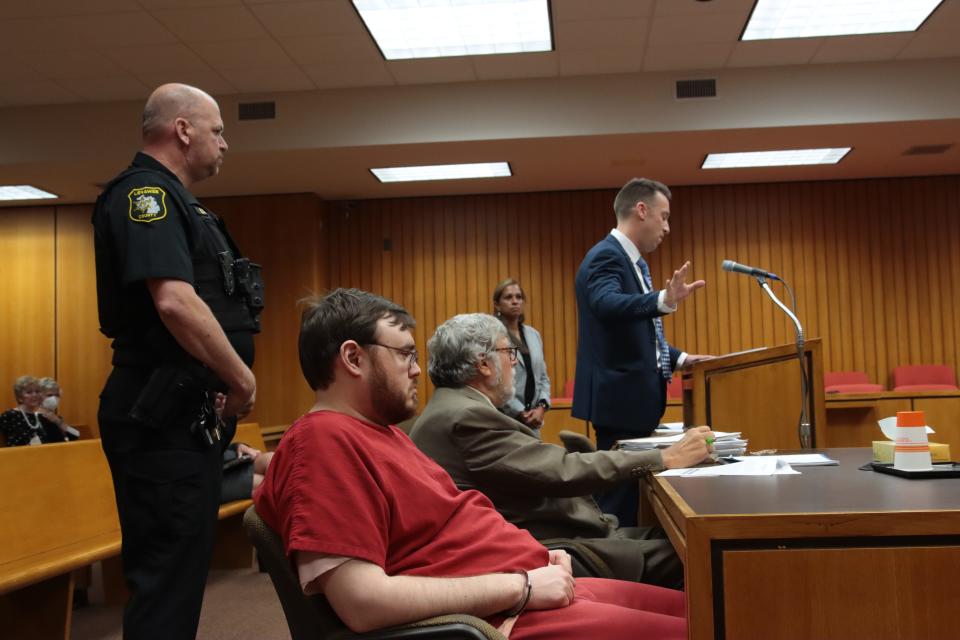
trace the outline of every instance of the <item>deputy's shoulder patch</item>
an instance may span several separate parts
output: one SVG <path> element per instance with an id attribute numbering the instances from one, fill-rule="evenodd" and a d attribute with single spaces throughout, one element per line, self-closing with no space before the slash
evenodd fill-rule
<path id="1" fill-rule="evenodd" d="M 146 186 L 133 189 L 128 193 L 129 206 L 129 217 L 132 221 L 147 223 L 154 222 L 165 218 L 167 214 L 166 193 L 163 188 L 156 186 Z"/>

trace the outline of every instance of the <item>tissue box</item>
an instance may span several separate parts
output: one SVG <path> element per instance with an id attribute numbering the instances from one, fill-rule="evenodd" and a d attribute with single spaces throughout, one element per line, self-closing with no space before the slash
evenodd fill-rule
<path id="1" fill-rule="evenodd" d="M 873 441 L 872 444 L 874 461 L 885 463 L 894 463 L 894 442 L 889 440 L 883 441 Z M 949 445 L 945 444 L 930 442 L 929 444 L 932 462 L 949 462 L 951 459 Z"/>

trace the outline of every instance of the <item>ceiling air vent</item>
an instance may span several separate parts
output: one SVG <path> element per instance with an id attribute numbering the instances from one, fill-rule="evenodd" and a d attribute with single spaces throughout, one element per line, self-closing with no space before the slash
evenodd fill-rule
<path id="1" fill-rule="evenodd" d="M 934 155 L 943 154 L 953 146 L 953 144 L 936 144 L 932 145 L 918 145 L 909 148 L 902 154 L 906 156 L 917 155 Z"/>
<path id="2" fill-rule="evenodd" d="M 715 79 L 696 79 L 694 80 L 681 80 L 676 82 L 676 99 L 709 98 L 717 96 Z"/>
<path id="3" fill-rule="evenodd" d="M 242 103 L 238 105 L 239 121 L 254 120 L 271 120 L 276 118 L 276 104 L 272 101 L 266 102 Z"/>

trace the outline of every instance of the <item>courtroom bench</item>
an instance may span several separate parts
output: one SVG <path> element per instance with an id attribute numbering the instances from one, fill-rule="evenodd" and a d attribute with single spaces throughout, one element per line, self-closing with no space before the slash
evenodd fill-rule
<path id="1" fill-rule="evenodd" d="M 126 599 L 120 568 L 121 537 L 111 476 L 99 439 L 0 449 L 0 486 L 4 487 L 2 494 L 0 529 L 0 615 L 4 637 L 69 638 L 74 584 L 74 571 L 102 560 L 104 568 L 104 588 L 108 601 L 118 603 Z M 212 567 L 221 568 L 248 568 L 252 565 L 253 550 L 242 527 L 242 515 L 251 504 L 251 500 L 239 500 L 221 506 Z M 257 423 L 239 425 L 236 440 L 264 451 L 264 443 Z"/>

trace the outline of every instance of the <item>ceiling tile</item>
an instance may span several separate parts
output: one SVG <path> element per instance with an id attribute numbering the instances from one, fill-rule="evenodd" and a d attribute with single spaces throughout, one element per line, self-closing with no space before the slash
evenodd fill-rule
<path id="1" fill-rule="evenodd" d="M 92 46 L 128 46 L 177 43 L 176 36 L 145 11 L 107 14 L 65 18 L 67 24 L 84 38 Z"/>
<path id="2" fill-rule="evenodd" d="M 393 61 L 386 63 L 390 71 L 399 84 L 421 84 L 455 82 L 475 80 L 476 74 L 470 57 L 451 57 L 449 58 L 439 58 Z"/>
<path id="3" fill-rule="evenodd" d="M 137 73 L 136 77 L 151 90 L 163 84 L 174 82 L 182 83 L 197 87 L 212 95 L 226 95 L 239 93 L 238 89 L 231 84 L 221 75 L 213 71 L 198 70 L 180 71 L 149 72 Z"/>
<path id="4" fill-rule="evenodd" d="M 711 0 L 705 1 L 683 0 L 658 1 L 655 8 L 655 16 L 684 16 L 691 20 L 703 19 L 709 20 L 712 15 L 718 13 L 736 13 L 742 15 L 744 27 L 756 0 Z"/>
<path id="5" fill-rule="evenodd" d="M 165 72 L 200 70 L 210 70 L 210 66 L 184 44 L 175 44 L 173 45 L 157 45 L 137 47 L 121 47 L 104 50 L 101 52 L 121 67 L 132 73 Z"/>
<path id="6" fill-rule="evenodd" d="M 243 69 L 249 67 L 278 67 L 292 63 L 287 53 L 273 40 L 267 39 L 256 40 L 198 43 L 190 47 L 216 70 L 229 69 Z"/>
<path id="7" fill-rule="evenodd" d="M 241 68 L 233 68 L 220 70 L 223 76 L 243 93 L 255 93 L 309 90 L 315 89 L 315 85 L 298 67 L 292 64 L 276 66 L 260 66 Z"/>
<path id="8" fill-rule="evenodd" d="M 366 30 L 359 16 L 353 9 L 349 1 L 315 1 L 313 2 L 300 2 L 252 5 L 250 9 L 269 32 L 278 37 L 332 34 L 345 34 L 366 35 Z"/>
<path id="9" fill-rule="evenodd" d="M 223 6 L 216 7 L 163 10 L 154 12 L 154 16 L 185 42 L 190 43 L 204 43 L 265 38 L 270 36 L 249 9 L 243 6 Z"/>
<path id="10" fill-rule="evenodd" d="M 688 16 L 659 16 L 653 19 L 649 37 L 649 44 L 654 46 L 705 43 L 736 42 L 743 27 L 743 16 L 738 13 L 711 13 L 708 19 L 691 20 Z"/>
<path id="11" fill-rule="evenodd" d="M 338 88 L 380 86 L 387 86 L 395 84 L 395 80 L 388 69 L 386 63 L 382 61 L 370 62 L 346 64 L 328 63 L 324 64 L 304 65 L 303 70 L 318 88 Z"/>
<path id="12" fill-rule="evenodd" d="M 585 2 L 581 0 L 552 0 L 551 7 L 552 16 L 555 22 L 575 20 L 594 20 L 604 18 L 637 18 L 651 16 L 654 4 L 653 0 L 609 0 L 602 2 Z"/>
<path id="13" fill-rule="evenodd" d="M 845 63 L 893 60 L 897 55 L 915 35 L 911 33 L 895 33 L 893 34 L 879 34 L 823 38 L 822 44 L 810 62 L 816 63 Z"/>
<path id="14" fill-rule="evenodd" d="M 0 51 L 29 52 L 40 50 L 48 51 L 80 48 L 88 46 L 82 35 L 75 30 L 66 18 L 53 18 L 49 19 L 32 19 L 0 20 Z"/>
<path id="15" fill-rule="evenodd" d="M 639 71 L 643 65 L 643 55 L 640 49 L 596 49 L 595 50 L 563 51 L 558 52 L 560 75 L 569 76 L 599 74 L 624 73 Z"/>
<path id="16" fill-rule="evenodd" d="M 61 84 L 71 91 L 87 100 L 99 102 L 129 100 L 146 100 L 152 89 L 132 76 L 119 76 L 117 77 L 73 78 L 62 79 Z"/>
<path id="17" fill-rule="evenodd" d="M 313 64 L 322 65 L 337 61 L 370 63 L 377 62 L 384 62 L 382 56 L 369 37 L 364 34 L 363 36 L 345 35 L 330 35 L 311 37 L 298 37 L 284 38 L 280 43 L 294 61 L 303 64 Z"/>
<path id="18" fill-rule="evenodd" d="M 728 43 L 713 43 L 707 44 L 672 46 L 648 46 L 643 63 L 643 70 L 650 71 L 716 69 L 722 67 L 733 49 L 733 45 Z"/>
<path id="19" fill-rule="evenodd" d="M 559 72 L 559 58 L 555 52 L 544 52 L 540 53 L 524 53 L 504 55 L 494 55 L 474 56 L 473 63 L 479 80 L 509 79 L 543 77 L 557 76 Z"/>
<path id="20" fill-rule="evenodd" d="M 555 30 L 555 50 L 560 51 L 570 51 L 586 49 L 642 46 L 645 41 L 648 27 L 648 22 L 644 20 L 632 19 L 612 20 L 595 20 L 557 23 Z"/>
<path id="21" fill-rule="evenodd" d="M 44 80 L 35 80 L 31 82 L 18 82 L 11 84 L 0 84 L 0 106 L 32 105 L 79 102 L 81 99 L 75 94 L 56 82 Z"/>
<path id="22" fill-rule="evenodd" d="M 138 6 L 128 0 L 84 0 L 80 2 L 73 0 L 33 0 L 29 1 L 0 3 L 0 19 L 13 18 L 46 17 L 104 13 L 139 10 Z"/>
<path id="23" fill-rule="evenodd" d="M 28 64 L 40 74 L 51 79 L 74 78 L 111 77 L 123 75 L 123 69 L 104 55 L 89 48 L 83 48 L 66 52 L 56 51 L 38 51 L 31 54 Z"/>
<path id="24" fill-rule="evenodd" d="M 960 34 L 955 30 L 931 30 L 918 31 L 912 39 L 902 50 L 896 58 L 900 59 L 932 58 L 960 56 Z"/>
<path id="25" fill-rule="evenodd" d="M 824 38 L 797 38 L 799 39 L 755 41 L 740 42 L 736 43 L 727 63 L 727 67 L 756 67 L 806 64 L 810 62 L 821 45 Z"/>
<path id="26" fill-rule="evenodd" d="M 185 8 L 196 8 L 221 6 L 242 5 L 244 0 L 137 0 L 138 4 L 148 11 L 153 11 L 166 9 Z"/>

